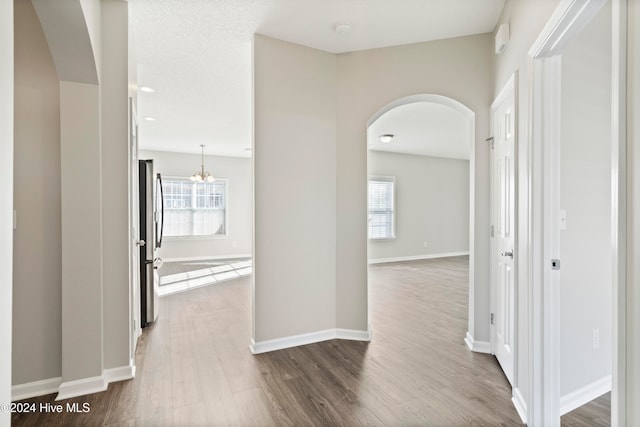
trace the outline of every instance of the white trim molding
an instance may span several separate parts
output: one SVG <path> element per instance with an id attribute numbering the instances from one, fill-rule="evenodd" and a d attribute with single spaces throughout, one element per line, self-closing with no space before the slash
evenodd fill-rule
<path id="1" fill-rule="evenodd" d="M 130 365 L 108 369 L 103 370 L 103 377 L 108 384 L 115 382 L 127 380 L 135 378 L 135 365 Z"/>
<path id="2" fill-rule="evenodd" d="M 570 412 L 579 407 L 611 391 L 612 387 L 612 376 L 610 375 L 593 382 L 560 398 L 560 414 L 563 415 Z"/>
<path id="3" fill-rule="evenodd" d="M 512 390 L 512 402 L 517 412 L 521 419 L 523 424 L 527 424 L 527 408 L 526 401 L 518 388 L 514 387 Z"/>
<path id="4" fill-rule="evenodd" d="M 637 2 L 629 2 L 625 0 L 615 0 L 611 2 L 612 12 L 612 126 L 612 176 L 616 177 L 612 182 L 612 222 L 613 236 L 612 247 L 614 252 L 613 267 L 613 314 L 613 366 L 611 404 L 611 422 L 613 426 L 622 426 L 634 423 L 633 417 L 627 418 L 627 407 L 636 408 L 634 400 L 629 398 L 629 384 L 633 384 L 633 380 L 628 379 L 627 354 L 627 327 L 633 323 L 628 317 L 627 305 L 628 301 L 627 283 L 634 283 L 633 275 L 628 276 L 633 266 L 626 249 L 634 244 L 633 229 L 630 218 L 634 218 L 632 207 L 633 196 L 629 196 L 633 190 L 634 174 L 627 174 L 627 167 L 634 168 L 633 160 L 627 160 L 634 157 L 634 150 L 627 151 L 627 143 L 631 147 L 632 142 L 627 140 L 627 125 L 635 122 L 628 114 L 627 105 L 631 105 L 628 99 L 637 79 L 628 80 L 628 75 L 634 75 L 627 62 L 632 59 L 627 57 L 628 53 L 633 51 L 633 41 L 628 40 L 628 35 L 633 34 L 638 39 L 637 31 L 630 31 L 628 22 L 639 22 L 628 19 L 628 7 L 637 8 Z"/>
<path id="5" fill-rule="evenodd" d="M 252 354 L 258 354 L 300 346 L 336 339 L 359 341 L 371 341 L 372 334 L 370 324 L 368 330 L 364 331 L 360 330 L 343 329 L 339 328 L 323 330 L 315 332 L 280 338 L 257 342 L 252 338 L 249 348 Z"/>
<path id="6" fill-rule="evenodd" d="M 101 392 L 107 389 L 108 384 L 103 375 L 95 377 L 85 378 L 61 383 L 59 388 L 58 395 L 55 400 L 57 401 L 93 393 Z"/>
<path id="7" fill-rule="evenodd" d="M 481 353 L 492 354 L 491 347 L 491 343 L 487 341 L 476 341 L 470 333 L 471 332 L 467 332 L 464 341 L 467 345 L 470 350 L 474 352 Z"/>
<path id="8" fill-rule="evenodd" d="M 421 260 L 430 259 L 451 257 L 462 256 L 467 256 L 470 254 L 469 251 L 465 251 L 461 252 L 457 252 L 434 254 L 421 255 L 411 256 L 399 257 L 387 258 L 371 259 L 367 262 L 370 264 L 373 264 L 395 262 L 399 262 Z"/>
<path id="9" fill-rule="evenodd" d="M 55 400 L 57 401 L 94 393 L 105 391 L 110 383 L 132 379 L 135 377 L 135 366 L 131 364 L 129 365 L 115 368 L 105 369 L 101 376 L 87 378 L 66 382 L 60 383 L 58 390 L 58 395 Z"/>
<path id="10" fill-rule="evenodd" d="M 60 377 L 46 379 L 12 386 L 12 391 L 11 400 L 14 401 L 36 397 L 50 394 L 57 393 L 62 382 L 62 378 Z"/>

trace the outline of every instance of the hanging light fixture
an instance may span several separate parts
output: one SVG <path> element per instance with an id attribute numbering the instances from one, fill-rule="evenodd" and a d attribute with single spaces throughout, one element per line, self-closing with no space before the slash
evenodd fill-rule
<path id="1" fill-rule="evenodd" d="M 204 171 L 204 149 L 205 145 L 201 144 L 202 157 L 201 170 L 194 173 L 189 179 L 197 183 L 202 182 L 208 182 L 210 183 L 215 181 L 214 177 L 207 172 Z"/>

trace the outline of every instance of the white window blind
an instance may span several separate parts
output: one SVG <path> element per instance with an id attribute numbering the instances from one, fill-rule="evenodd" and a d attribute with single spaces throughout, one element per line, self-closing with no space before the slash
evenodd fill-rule
<path id="1" fill-rule="evenodd" d="M 195 183 L 186 178 L 164 178 L 162 183 L 164 199 L 164 236 L 171 237 L 200 236 L 225 236 L 227 232 L 226 215 L 227 191 L 227 180 L 217 179 L 212 183 Z"/>
<path id="2" fill-rule="evenodd" d="M 369 239 L 391 239 L 395 238 L 395 222 L 394 203 L 395 179 L 391 177 L 375 177 L 368 180 L 368 235 Z"/>

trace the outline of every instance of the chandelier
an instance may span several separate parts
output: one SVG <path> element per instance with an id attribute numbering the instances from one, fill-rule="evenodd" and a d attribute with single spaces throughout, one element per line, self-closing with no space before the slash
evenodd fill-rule
<path id="1" fill-rule="evenodd" d="M 201 170 L 194 173 L 189 179 L 197 183 L 203 182 L 207 182 L 211 183 L 215 181 L 215 178 L 207 172 L 204 171 L 204 149 L 205 145 L 201 144 L 202 157 Z"/>

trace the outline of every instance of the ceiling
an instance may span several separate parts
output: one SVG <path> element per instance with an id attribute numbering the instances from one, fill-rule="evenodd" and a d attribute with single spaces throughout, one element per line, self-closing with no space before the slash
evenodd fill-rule
<path id="1" fill-rule="evenodd" d="M 334 53 L 339 53 L 476 34 L 494 31 L 505 0 L 187 0 L 129 0 L 138 65 L 138 84 L 155 88 L 155 93 L 139 92 L 137 109 L 140 117 L 140 149 L 200 153 L 200 144 L 206 144 L 205 154 L 250 157 L 252 111 L 251 86 L 251 42 L 253 34 L 257 33 Z M 352 29 L 348 34 L 338 35 L 334 29 L 338 23 L 349 23 Z"/>
<path id="2" fill-rule="evenodd" d="M 368 146 L 370 150 L 459 159 L 469 159 L 470 147 L 470 122 L 468 117 L 448 106 L 431 102 L 417 102 L 396 107 L 385 113 L 369 126 L 368 133 Z M 394 134 L 392 142 L 386 143 L 381 142 L 379 136 L 386 134 Z"/>

